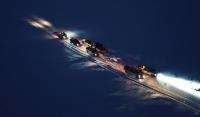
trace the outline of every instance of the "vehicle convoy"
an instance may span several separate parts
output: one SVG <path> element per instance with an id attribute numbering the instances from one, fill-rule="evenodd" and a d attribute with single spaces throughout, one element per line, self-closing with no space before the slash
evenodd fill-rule
<path id="1" fill-rule="evenodd" d="M 182 95 L 183 91 L 182 93 L 179 89 L 169 89 L 169 85 L 167 85 L 164 83 L 160 83 L 157 78 L 158 78 L 156 70 L 155 70 L 144 65 L 134 65 L 126 64 L 120 59 L 122 58 L 117 57 L 110 52 L 100 43 L 91 41 L 87 39 L 79 38 L 74 38 L 68 37 L 67 33 L 63 32 L 55 32 L 52 34 L 58 38 L 63 41 L 64 44 L 69 46 L 71 49 L 80 54 L 91 58 L 93 62 L 102 67 L 113 72 L 124 76 L 138 85 L 145 88 L 151 89 L 151 90 L 159 93 L 159 94 L 167 96 L 169 98 L 174 100 L 187 106 L 190 105 L 195 106 L 195 108 L 199 108 L 200 106 L 197 105 L 191 101 L 189 100 L 195 99 L 197 98 L 190 97 L 186 97 Z M 199 88 L 194 88 L 195 92 L 199 92 L 200 90 Z M 70 46 L 73 45 L 75 46 Z"/>
<path id="2" fill-rule="evenodd" d="M 88 54 L 94 57 L 101 58 L 99 57 L 103 57 L 99 55 L 103 55 L 105 59 L 106 58 L 108 59 L 105 61 L 111 61 L 106 63 L 114 62 L 120 64 L 119 59 L 120 58 L 113 57 L 115 58 L 110 57 L 106 57 L 105 53 L 108 53 L 107 49 L 101 43 L 97 42 L 93 42 L 87 39 L 79 39 L 73 38 L 68 38 L 66 33 L 64 32 L 54 32 L 53 34 L 57 36 L 58 38 L 63 40 L 67 40 L 69 39 L 69 42 L 75 46 L 78 47 L 84 46 L 85 49 Z M 156 72 L 155 70 L 150 68 L 143 65 L 139 65 L 135 67 L 133 67 L 129 65 L 122 65 L 124 66 L 123 70 L 129 77 L 139 79 L 143 79 L 145 74 L 146 75 L 153 77 L 156 77 Z"/>
<path id="3" fill-rule="evenodd" d="M 47 34 L 60 42 L 63 46 L 69 56 L 70 59 L 75 60 L 73 63 L 77 64 L 76 63 L 81 61 L 81 65 L 85 66 L 82 68 L 100 67 L 104 70 L 111 72 L 117 75 L 118 80 L 123 82 L 122 86 L 126 89 L 124 90 L 134 90 L 134 93 L 131 91 L 131 96 L 141 92 L 146 94 L 142 95 L 136 95 L 137 97 L 140 96 L 150 97 L 150 99 L 157 99 L 157 97 L 161 97 L 161 99 L 166 98 L 173 100 L 190 108 L 196 112 L 200 113 L 200 87 L 199 83 L 193 82 L 188 82 L 187 80 L 183 79 L 173 76 L 169 76 L 163 73 L 159 73 L 153 69 L 143 65 L 136 65 L 128 64 L 125 62 L 130 61 L 125 58 L 118 57 L 115 52 L 109 51 L 102 43 L 92 41 L 87 38 L 79 38 L 81 37 L 76 38 L 77 33 L 69 30 L 65 31 L 58 31 L 54 32 L 55 28 L 50 22 L 46 21 L 41 18 L 34 17 L 26 20 L 28 23 L 36 28 L 42 29 Z M 122 39 L 122 45 L 124 45 Z M 134 44 L 139 44 L 138 42 Z"/>

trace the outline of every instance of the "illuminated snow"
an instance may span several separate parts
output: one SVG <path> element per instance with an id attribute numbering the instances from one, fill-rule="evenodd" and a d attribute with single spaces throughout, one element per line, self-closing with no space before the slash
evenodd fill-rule
<path id="1" fill-rule="evenodd" d="M 196 91 L 199 89 L 200 89 L 200 83 L 194 81 L 190 81 L 182 78 L 180 78 L 173 76 L 166 75 L 159 73 L 157 76 L 157 80 L 162 81 L 160 82 L 166 83 L 175 87 L 183 91 L 198 97 L 200 98 L 200 91 Z"/>

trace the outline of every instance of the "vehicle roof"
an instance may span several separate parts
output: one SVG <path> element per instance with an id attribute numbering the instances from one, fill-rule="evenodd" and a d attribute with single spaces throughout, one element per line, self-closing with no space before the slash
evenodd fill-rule
<path id="1" fill-rule="evenodd" d="M 96 48 L 88 47 L 86 48 L 93 53 L 97 53 L 97 52 Z"/>
<path id="2" fill-rule="evenodd" d="M 104 45 L 98 42 L 95 42 L 94 44 L 95 48 L 96 48 L 103 51 L 107 49 L 103 46 Z"/>
<path id="3" fill-rule="evenodd" d="M 126 70 L 128 70 L 134 73 L 141 73 L 138 71 L 134 68 L 127 65 L 125 65 L 124 68 Z"/>

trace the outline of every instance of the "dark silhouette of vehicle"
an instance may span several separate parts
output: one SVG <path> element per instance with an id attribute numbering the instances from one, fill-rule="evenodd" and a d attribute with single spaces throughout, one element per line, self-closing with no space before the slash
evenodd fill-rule
<path id="1" fill-rule="evenodd" d="M 102 54 L 106 52 L 108 50 L 103 46 L 104 45 L 98 42 L 96 42 L 93 44 L 93 48 L 94 46 L 98 51 L 102 53 Z"/>
<path id="2" fill-rule="evenodd" d="M 133 67 L 126 65 L 124 67 L 125 72 L 130 76 L 132 77 L 130 78 L 142 79 L 143 77 L 142 73 L 138 71 L 138 70 Z"/>
<path id="3" fill-rule="evenodd" d="M 70 43 L 71 43 L 76 46 L 78 47 L 81 46 L 81 45 L 78 39 L 72 39 L 74 38 L 70 39 Z"/>
<path id="4" fill-rule="evenodd" d="M 84 42 L 86 43 L 91 47 L 93 44 L 93 42 L 89 41 L 91 40 L 85 39 Z"/>
<path id="5" fill-rule="evenodd" d="M 67 34 L 64 32 L 55 32 L 52 34 L 56 35 L 59 39 L 67 39 Z"/>
<path id="6" fill-rule="evenodd" d="M 200 91 L 200 87 L 199 89 L 195 89 L 196 91 Z"/>
<path id="7" fill-rule="evenodd" d="M 99 54 L 96 48 L 91 47 L 87 47 L 86 49 L 88 54 L 93 55 L 91 56 L 98 57 L 99 55 Z"/>
<path id="8" fill-rule="evenodd" d="M 154 77 L 156 77 L 157 73 L 156 70 L 153 69 L 145 66 L 143 65 L 138 65 L 137 68 L 137 70 L 147 75 Z"/>

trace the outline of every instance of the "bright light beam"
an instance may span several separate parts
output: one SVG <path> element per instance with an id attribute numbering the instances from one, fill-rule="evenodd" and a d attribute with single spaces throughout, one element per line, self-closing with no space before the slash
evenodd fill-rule
<path id="1" fill-rule="evenodd" d="M 73 38 L 78 37 L 78 34 L 76 32 L 70 31 L 66 31 L 65 33 L 67 34 L 68 38 Z"/>
<path id="2" fill-rule="evenodd" d="M 200 88 L 200 83 L 194 81 L 190 81 L 182 78 L 180 78 L 173 76 L 166 75 L 159 73 L 157 76 L 157 80 L 161 81 L 162 82 L 166 83 L 175 87 L 185 92 L 193 95 L 200 98 L 200 90 L 199 92 Z"/>

